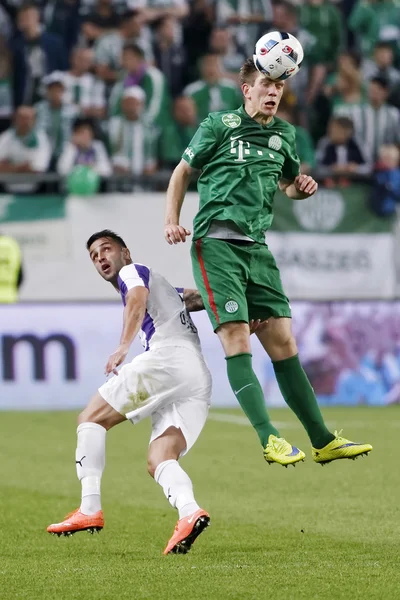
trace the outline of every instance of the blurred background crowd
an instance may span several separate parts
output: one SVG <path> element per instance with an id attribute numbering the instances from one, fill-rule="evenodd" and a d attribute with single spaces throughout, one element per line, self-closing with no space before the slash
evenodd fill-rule
<path id="1" fill-rule="evenodd" d="M 317 169 L 328 186 L 332 175 L 345 186 L 349 175 L 374 175 L 373 183 L 378 194 L 383 188 L 387 204 L 380 202 L 377 211 L 388 215 L 400 198 L 399 144 L 400 140 L 400 4 L 398 0 L 308 0 L 293 2 L 286 0 L 39 0 L 27 3 L 19 0 L 1 0 L 0 15 L 0 173 L 55 172 L 64 177 L 76 165 L 89 166 L 102 177 L 118 174 L 139 176 L 174 167 L 201 120 L 211 111 L 235 109 L 241 104 L 238 71 L 244 59 L 253 53 L 255 41 L 268 30 L 285 30 L 297 36 L 305 50 L 305 58 L 299 74 L 287 83 L 278 115 L 296 125 L 298 151 L 304 173 Z"/>

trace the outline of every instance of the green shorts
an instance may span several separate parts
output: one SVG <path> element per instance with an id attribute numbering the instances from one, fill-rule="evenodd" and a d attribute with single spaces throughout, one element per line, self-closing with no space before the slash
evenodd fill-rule
<path id="1" fill-rule="evenodd" d="M 240 245 L 223 240 L 212 238 L 203 238 L 192 243 L 191 254 L 194 278 L 213 326 L 214 330 L 220 325 L 226 322 L 237 321 L 248 321 L 252 319 L 266 319 L 270 317 L 292 317 L 288 299 L 284 293 L 279 272 L 272 254 L 266 245 L 255 243 L 247 245 Z"/>

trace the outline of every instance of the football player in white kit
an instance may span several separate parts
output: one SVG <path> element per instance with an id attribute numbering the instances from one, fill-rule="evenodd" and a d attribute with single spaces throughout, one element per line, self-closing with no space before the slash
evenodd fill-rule
<path id="1" fill-rule="evenodd" d="M 195 501 L 191 479 L 178 463 L 178 459 L 188 452 L 198 438 L 207 418 L 211 393 L 211 377 L 203 357 L 197 332 L 188 311 L 204 309 L 201 298 L 196 290 L 177 290 L 168 283 L 166 279 L 146 266 L 133 263 L 129 250 L 123 240 L 111 230 L 104 230 L 89 237 L 87 247 L 91 259 L 99 274 L 120 293 L 124 306 L 123 327 L 119 346 L 109 359 L 105 369 L 106 375 L 115 374 L 96 393 L 78 418 L 76 460 L 77 475 L 82 487 L 81 504 L 79 508 L 67 516 L 63 522 L 50 525 L 46 531 L 59 535 L 71 535 L 78 531 L 100 531 L 105 524 L 101 507 L 100 484 L 105 464 L 105 447 L 106 431 L 127 419 L 134 424 L 147 417 L 152 417 L 152 430 L 148 454 L 148 472 L 161 485 L 169 502 L 179 513 L 179 521 L 163 553 L 186 553 L 197 537 L 209 524 L 211 518 Z M 117 371 L 117 367 L 125 360 L 131 344 L 139 332 L 145 352 Z"/>

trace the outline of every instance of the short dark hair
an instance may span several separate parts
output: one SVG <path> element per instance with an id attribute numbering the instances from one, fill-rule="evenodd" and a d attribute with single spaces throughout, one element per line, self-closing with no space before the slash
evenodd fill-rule
<path id="1" fill-rule="evenodd" d="M 127 246 L 122 238 L 117 234 L 111 230 L 105 229 L 95 233 L 91 235 L 86 244 L 87 251 L 89 250 L 92 244 L 97 240 L 103 238 L 109 238 L 116 242 L 123 248 L 127 248 Z"/>
<path id="2" fill-rule="evenodd" d="M 273 4 L 283 7 L 291 16 L 297 16 L 298 12 L 296 6 L 289 1 L 283 0 L 281 0 Z"/>
<path id="3" fill-rule="evenodd" d="M 39 12 L 39 9 L 37 5 L 33 2 L 25 2 L 21 4 L 17 10 L 18 15 L 19 14 L 26 11 L 31 10 L 35 10 Z"/>
<path id="4" fill-rule="evenodd" d="M 145 58 L 145 54 L 143 50 L 139 45 L 132 42 L 128 42 L 123 45 L 123 52 L 127 52 L 125 51 L 131 52 L 143 59 Z"/>
<path id="5" fill-rule="evenodd" d="M 127 10 L 120 15 L 120 24 L 122 24 L 127 21 L 139 15 L 140 13 L 140 11 L 139 10 L 131 9 L 129 10 Z"/>
<path id="6" fill-rule="evenodd" d="M 389 90 L 390 86 L 390 84 L 389 80 L 385 77 L 377 75 L 378 76 L 373 77 L 370 79 L 370 83 L 374 83 L 378 85 L 386 90 Z"/>
<path id="7" fill-rule="evenodd" d="M 354 131 L 354 126 L 353 122 L 349 117 L 343 116 L 335 116 L 330 119 L 330 123 L 332 124 L 336 124 L 344 129 L 351 131 Z"/>
<path id="8" fill-rule="evenodd" d="M 77 117 L 73 123 L 72 127 L 72 131 L 75 132 L 82 127 L 87 127 L 91 129 L 93 133 L 94 136 L 96 136 L 96 128 L 94 123 L 92 119 L 88 118 L 81 117 Z"/>
<path id="9" fill-rule="evenodd" d="M 254 80 L 258 73 L 259 72 L 255 66 L 253 58 L 248 57 L 245 61 L 240 69 L 239 77 L 241 85 L 247 83 L 252 85 L 254 82 Z"/>
<path id="10" fill-rule="evenodd" d="M 375 44 L 374 49 L 374 50 L 379 49 L 388 49 L 392 51 L 393 54 L 393 47 L 391 43 L 390 42 L 380 41 L 379 41 Z"/>

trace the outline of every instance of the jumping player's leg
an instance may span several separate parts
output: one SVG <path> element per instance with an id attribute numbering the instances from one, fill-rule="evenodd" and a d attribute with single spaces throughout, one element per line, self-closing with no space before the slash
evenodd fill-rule
<path id="1" fill-rule="evenodd" d="M 187 452 L 195 442 L 205 423 L 208 412 L 209 398 L 205 397 L 201 400 L 188 400 L 171 404 L 161 409 L 152 416 L 153 428 L 148 454 L 148 472 L 162 488 L 167 499 L 172 507 L 178 510 L 178 521 L 173 534 L 165 549 L 163 554 L 188 552 L 197 537 L 209 524 L 210 518 L 207 512 L 200 508 L 195 499 L 191 479 L 178 462 L 179 458 Z"/>
<path id="2" fill-rule="evenodd" d="M 47 529 L 48 532 L 60 535 L 71 535 L 77 531 L 88 530 L 92 532 L 103 528 L 104 520 L 101 508 L 101 479 L 105 465 L 105 448 L 106 432 L 114 426 L 127 419 L 106 402 L 98 391 L 92 398 L 87 406 L 78 417 L 76 460 L 75 458 L 77 475 L 81 483 L 81 502 L 80 507 L 60 523 L 50 525 Z"/>
<path id="3" fill-rule="evenodd" d="M 201 295 L 214 330 L 220 339 L 225 353 L 228 378 L 232 389 L 248 419 L 256 431 L 264 448 L 268 442 L 269 434 L 278 435 L 277 431 L 271 423 L 265 405 L 264 397 L 261 386 L 253 370 L 248 321 L 248 310 L 245 293 L 249 268 L 249 255 L 247 246 L 238 246 L 218 239 L 206 238 L 193 243 L 191 252 L 193 272 L 197 287 Z"/>
<path id="4" fill-rule="evenodd" d="M 304 426 L 314 448 L 321 448 L 333 440 L 335 436 L 326 427 L 312 387 L 299 361 L 297 346 L 291 330 L 291 318 L 272 318 L 257 330 L 256 334 L 265 350 L 271 358 L 279 387 L 286 402 Z"/>

